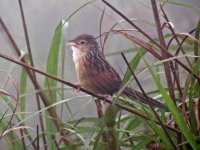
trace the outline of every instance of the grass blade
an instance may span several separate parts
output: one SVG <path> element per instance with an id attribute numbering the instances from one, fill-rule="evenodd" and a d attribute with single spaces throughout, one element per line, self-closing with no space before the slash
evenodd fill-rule
<path id="1" fill-rule="evenodd" d="M 57 76 L 58 70 L 58 66 L 59 52 L 61 44 L 62 29 L 63 25 L 63 21 L 61 21 L 56 28 L 53 38 L 49 53 L 47 61 L 46 72 L 51 74 L 55 76 Z M 51 118 L 47 117 L 46 117 L 46 131 L 50 133 L 58 132 Z M 57 81 L 46 77 L 45 80 L 44 87 L 47 88 L 53 88 L 57 87 Z M 49 90 L 46 94 L 51 104 L 55 103 L 56 101 L 56 95 L 57 91 L 56 90 L 52 91 Z M 47 135 L 47 142 L 50 143 L 49 148 L 51 150 L 57 149 L 56 148 L 55 144 L 56 143 L 52 142 L 52 137 L 51 135 Z M 56 111 L 55 107 L 49 109 L 54 109 L 54 111 Z M 48 112 L 46 112 L 46 114 L 48 117 Z M 52 118 L 55 119 L 57 118 Z"/>
<path id="2" fill-rule="evenodd" d="M 27 79 L 28 75 L 27 74 L 26 69 L 22 68 L 20 79 L 20 87 L 19 85 L 20 91 L 20 95 L 25 94 L 27 91 Z M 25 110 L 26 108 L 26 98 L 27 97 L 24 96 L 20 97 L 20 111 L 23 112 L 27 111 Z M 29 60 L 28 55 L 25 55 L 24 58 L 24 59 L 27 63 Z M 25 115 L 24 113 L 21 114 L 21 119 L 24 119 Z"/>
<path id="3" fill-rule="evenodd" d="M 187 125 L 181 113 L 177 108 L 168 94 L 161 84 L 159 79 L 148 64 L 145 60 L 144 61 L 150 72 L 160 92 L 163 96 L 163 98 L 165 101 L 165 102 L 169 109 L 172 114 L 172 115 L 174 118 L 174 119 L 182 132 L 184 136 L 188 141 L 190 144 L 192 148 L 196 150 L 200 148 L 196 142 L 193 135 L 192 134 L 187 126 Z"/>

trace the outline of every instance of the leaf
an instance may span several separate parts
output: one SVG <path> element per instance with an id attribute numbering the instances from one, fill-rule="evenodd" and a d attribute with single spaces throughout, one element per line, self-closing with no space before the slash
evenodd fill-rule
<path id="1" fill-rule="evenodd" d="M 62 20 L 56 28 L 53 38 L 52 42 L 48 56 L 46 70 L 46 72 L 55 76 L 57 76 L 58 60 L 59 52 L 61 41 L 61 34 L 63 23 L 63 21 Z M 46 87 L 50 88 L 58 86 L 57 85 L 57 81 L 53 79 L 46 77 L 45 79 L 45 83 L 44 85 L 46 89 Z M 56 101 L 56 91 L 50 91 L 52 92 L 48 91 L 50 92 L 46 92 L 46 94 L 51 100 L 50 99 L 51 103 L 52 103 Z"/>
<path id="2" fill-rule="evenodd" d="M 144 55 L 146 52 L 146 50 L 142 48 L 137 48 L 137 52 L 138 51 L 136 55 L 134 57 L 130 62 L 131 63 L 129 63 L 132 70 L 136 70 L 135 69 L 138 65 L 140 61 L 140 60 Z M 128 67 L 125 73 L 123 81 L 124 83 L 128 82 L 130 78 L 132 75 L 132 74 L 129 68 Z"/>
<path id="3" fill-rule="evenodd" d="M 175 121 L 179 127 L 184 136 L 188 141 L 190 144 L 192 148 L 196 150 L 200 148 L 196 142 L 193 135 L 192 134 L 189 129 L 181 113 L 177 108 L 168 94 L 161 84 L 159 79 L 148 64 L 144 59 L 144 61 L 145 63 L 149 69 L 150 72 L 160 92 L 163 96 L 163 100 L 164 99 L 167 106 L 171 113 L 174 118 Z"/>
<path id="4" fill-rule="evenodd" d="M 199 11 L 200 9 L 200 8 L 195 6 L 191 5 L 191 3 L 178 2 L 170 0 L 160 0 L 158 1 L 162 2 L 174 5 L 180 6 L 187 7 L 195 9 Z"/>
<path id="5" fill-rule="evenodd" d="M 20 79 L 20 87 L 19 85 L 20 89 L 20 95 L 25 94 L 27 90 L 27 73 L 25 68 L 22 68 Z M 24 112 L 27 110 L 25 110 L 26 106 L 26 96 L 21 96 L 20 99 L 20 112 Z M 23 57 L 26 63 L 28 63 L 29 59 L 28 55 L 27 54 L 23 56 L 25 57 Z M 24 113 L 21 114 L 21 119 L 24 119 L 25 115 Z"/>
<path id="6" fill-rule="evenodd" d="M 59 51 L 61 46 L 62 28 L 66 26 L 68 26 L 68 22 L 64 23 L 62 20 L 56 28 L 53 38 L 49 53 L 47 61 L 46 72 L 51 74 L 57 77 L 58 69 Z M 48 117 L 48 112 L 46 111 L 47 116 L 46 119 L 46 131 L 53 134 L 55 132 L 57 132 L 57 130 L 51 118 Z M 46 77 L 45 80 L 44 87 L 47 88 L 56 88 L 57 86 L 57 81 L 53 79 Z M 55 90 L 48 90 L 50 91 L 46 92 L 46 95 L 51 104 L 55 103 L 56 101 L 56 95 L 57 91 Z M 48 133 L 47 138 L 49 144 L 49 148 L 52 150 L 56 149 L 56 147 L 52 141 L 52 138 Z M 56 111 L 55 107 L 49 109 L 54 109 L 54 111 Z M 55 119 L 57 118 L 52 118 Z"/>
<path id="7" fill-rule="evenodd" d="M 199 41 L 200 31 L 200 19 L 197 25 L 195 34 L 195 38 Z M 200 54 L 199 50 L 199 46 L 195 41 L 194 43 L 194 54 L 195 56 L 199 56 Z M 198 59 L 199 58 L 195 58 L 196 63 Z"/>
<path id="8" fill-rule="evenodd" d="M 200 45 L 200 41 L 188 33 L 178 33 L 178 38 L 179 36 L 182 40 L 186 37 L 189 37 L 185 40 L 185 44 L 186 43 L 189 45 L 193 45 L 193 43 L 198 43 L 196 44 Z"/>
<path id="9" fill-rule="evenodd" d="M 15 132 L 10 132 L 8 133 L 4 134 L 6 135 L 1 136 L 1 139 L 4 139 L 6 142 L 9 148 L 9 149 L 13 150 L 11 149 L 22 149 L 22 145 L 21 140 L 16 140 L 20 138 Z M 7 126 L 10 123 L 7 120 L 7 118 L 5 116 L 7 112 L 6 110 L 5 113 L 2 113 L 0 110 L 0 117 L 1 115 L 0 122 L 0 128 L 1 132 L 4 131 Z M 12 104 L 10 102 L 10 98 L 9 100 L 7 96 L 3 96 L 3 94 L 1 97 L 3 100 L 8 106 L 12 111 L 14 108 Z M 14 144 L 12 143 L 13 141 L 14 143 Z M 0 109 L 3 110 L 5 109 Z M 1 134 L 3 133 L 0 133 L 0 135 Z"/>

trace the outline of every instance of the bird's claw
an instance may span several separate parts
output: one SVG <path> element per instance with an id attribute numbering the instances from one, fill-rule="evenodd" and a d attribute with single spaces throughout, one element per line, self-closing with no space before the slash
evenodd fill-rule
<path id="1" fill-rule="evenodd" d="M 76 92 L 80 92 L 81 84 L 79 83 L 74 83 L 75 87 L 76 86 L 78 87 L 72 91 Z"/>
<path id="2" fill-rule="evenodd" d="M 101 99 L 103 100 L 103 104 L 106 104 L 106 99 L 110 96 L 108 95 L 99 95 L 104 98 Z"/>

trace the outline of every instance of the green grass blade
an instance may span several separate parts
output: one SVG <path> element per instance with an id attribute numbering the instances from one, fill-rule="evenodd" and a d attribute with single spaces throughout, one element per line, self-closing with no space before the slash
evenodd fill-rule
<path id="1" fill-rule="evenodd" d="M 61 33 L 61 48 L 60 46 L 62 54 L 61 57 L 62 61 L 60 62 L 62 63 L 61 68 L 61 74 L 63 80 L 65 78 L 65 74 L 64 73 L 66 68 L 65 64 L 66 54 L 66 41 L 68 26 L 69 25 L 68 22 L 65 22 L 63 25 Z M 64 94 L 65 90 L 64 86 L 66 85 L 62 84 L 61 85 L 61 89 L 62 87 L 61 94 L 61 99 L 64 99 Z M 72 111 L 67 103 L 65 103 L 66 107 L 71 115 L 72 115 Z M 61 114 L 61 118 L 62 118 L 62 114 L 64 106 L 62 105 L 61 109 L 60 110 Z"/>
<path id="2" fill-rule="evenodd" d="M 27 74 L 26 69 L 22 68 L 21 74 L 20 77 L 20 87 L 19 85 L 20 91 L 20 95 L 25 94 L 27 91 L 27 78 L 28 78 Z M 26 108 L 26 97 L 24 96 L 22 97 L 20 97 L 20 112 L 24 112 L 27 110 L 25 110 Z M 25 54 L 24 59 L 26 63 L 30 60 L 29 59 L 28 55 L 26 55 Z M 24 119 L 25 115 L 24 113 L 21 114 L 21 119 Z"/>
<path id="3" fill-rule="evenodd" d="M 130 62 L 131 63 L 129 63 L 132 70 L 136 70 L 135 69 L 138 65 L 141 59 L 144 55 L 146 52 L 146 50 L 142 48 L 138 48 L 137 51 L 138 51 L 136 55 L 134 57 Z M 128 67 L 125 73 L 123 81 L 124 83 L 128 82 L 130 78 L 132 75 L 132 74 L 129 68 Z"/>
<path id="4" fill-rule="evenodd" d="M 200 11 L 200 8 L 192 5 L 191 3 L 178 2 L 174 0 L 175 1 L 169 0 L 160 0 L 158 1 L 162 2 L 174 5 L 185 7 L 187 7 Z"/>
<path id="5" fill-rule="evenodd" d="M 36 112 L 35 112 L 24 119 L 14 125 L 14 127 L 16 127 L 25 122 L 26 121 L 27 121 L 34 118 L 35 117 L 40 113 L 46 111 L 48 109 L 50 109 L 57 106 L 70 101 L 74 101 L 73 100 L 82 98 L 84 96 L 81 97 L 80 95 L 79 97 L 75 97 L 60 101 L 57 102 L 52 104 L 53 105 L 51 105 L 40 110 Z"/>
<path id="6" fill-rule="evenodd" d="M 199 56 L 200 55 L 199 48 L 199 44 L 196 42 L 194 42 L 194 54 L 195 56 Z M 198 41 L 199 40 L 200 32 L 200 19 L 196 28 L 195 37 Z M 195 58 L 196 63 L 197 61 L 197 60 L 200 58 Z"/>
<path id="7" fill-rule="evenodd" d="M 172 115 L 174 118 L 174 119 L 182 132 L 184 136 L 188 141 L 193 149 L 196 150 L 200 149 L 200 148 L 196 142 L 193 135 L 192 134 L 187 126 L 187 125 L 181 113 L 177 108 L 168 94 L 161 84 L 159 79 L 148 64 L 145 60 L 144 61 L 150 72 L 160 92 L 163 96 L 163 98 L 165 101 L 165 103 L 172 114 Z"/>
<path id="8" fill-rule="evenodd" d="M 62 27 L 63 25 L 61 21 L 58 26 L 56 28 L 53 38 L 52 42 L 48 56 L 46 70 L 46 72 L 55 76 L 57 76 L 58 60 L 59 52 L 61 41 L 61 35 Z M 57 81 L 53 79 L 47 77 L 45 78 L 45 82 L 44 86 L 49 88 L 52 87 L 56 87 L 57 85 Z M 52 91 L 49 93 L 50 92 L 46 92 L 46 95 L 50 98 L 51 102 L 52 103 L 56 101 L 56 91 Z"/>
<path id="9" fill-rule="evenodd" d="M 61 44 L 62 29 L 63 25 L 63 21 L 62 20 L 56 28 L 53 38 L 49 53 L 47 61 L 46 72 L 51 74 L 55 76 L 57 76 L 58 71 L 57 67 L 58 69 L 59 52 Z M 58 132 L 51 118 L 48 117 L 46 118 L 46 131 L 50 133 Z M 44 87 L 47 88 L 52 88 L 57 87 L 57 81 L 47 77 L 45 79 Z M 56 101 L 56 95 L 57 91 L 51 91 L 49 90 L 46 94 L 51 104 L 55 103 Z M 49 148 L 51 150 L 57 149 L 53 141 L 52 143 L 52 139 L 51 135 L 47 135 L 47 142 L 50 143 Z M 50 109 L 55 109 L 56 112 L 56 107 Z M 48 112 L 46 112 L 46 115 L 48 116 Z M 57 118 L 52 118 L 55 119 Z"/>
<path id="10" fill-rule="evenodd" d="M 190 81 L 189 90 L 187 91 L 189 96 L 189 110 L 191 129 L 192 129 L 194 133 L 199 131 L 196 118 L 195 116 L 196 112 L 200 111 L 197 109 L 199 108 L 195 108 L 194 103 L 194 98 L 199 98 L 200 96 L 200 87 L 199 82 L 195 79 L 193 75 L 191 73 L 190 77 Z M 193 70 L 192 70 L 194 74 L 198 74 L 200 69 L 200 61 L 199 59 L 195 65 L 194 64 Z"/>
<path id="11" fill-rule="evenodd" d="M 149 142 L 151 142 L 151 139 L 149 138 L 144 138 L 143 136 L 143 140 L 139 141 L 133 148 L 135 150 L 139 150 L 144 149 Z"/>
<path id="12" fill-rule="evenodd" d="M 95 1 L 97 0 L 92 0 L 88 2 L 83 5 L 73 12 L 66 20 L 66 22 L 70 20 L 69 19 L 75 15 L 77 13 L 83 8 L 88 5 L 94 2 Z"/>
<path id="13" fill-rule="evenodd" d="M 22 145 L 21 140 L 17 140 L 21 138 L 15 133 L 17 132 L 9 132 L 7 133 L 1 137 L 1 138 L 5 140 L 7 144 L 9 149 L 11 150 L 15 149 L 19 150 L 17 149 L 22 149 Z M 5 129 L 9 123 L 8 122 L 6 118 L 4 118 L 5 114 L 7 111 L 4 113 L 3 114 L 0 110 L 0 117 L 1 115 L 0 124 L 0 131 L 1 135 L 2 133 Z M 11 105 L 10 100 L 7 96 L 3 96 L 3 94 L 1 97 L 6 104 L 5 106 L 7 106 L 12 110 L 14 110 L 14 108 L 12 104 Z M 8 129 L 10 129 L 9 127 Z"/>
<path id="14" fill-rule="evenodd" d="M 153 117 L 149 116 L 150 120 L 149 124 L 150 126 L 157 135 L 162 139 L 162 143 L 164 143 L 164 147 L 168 147 L 169 149 L 173 149 L 174 148 L 167 137 L 166 136 L 162 128 L 161 128 L 157 125 L 153 119 L 150 119 Z"/>

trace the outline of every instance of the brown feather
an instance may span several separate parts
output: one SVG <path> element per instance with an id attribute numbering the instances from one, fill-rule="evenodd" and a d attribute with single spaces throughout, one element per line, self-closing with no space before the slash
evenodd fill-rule
<path id="1" fill-rule="evenodd" d="M 93 36 L 85 34 L 79 36 L 74 40 L 70 40 L 73 51 L 73 55 L 74 54 L 73 58 L 75 65 L 78 78 L 81 85 L 87 89 L 95 93 L 100 94 L 106 94 L 112 95 L 119 90 L 123 86 L 121 78 L 115 70 L 109 63 L 105 58 L 103 54 L 99 49 L 99 48 L 98 44 Z M 163 109 L 167 109 L 165 105 L 149 97 L 147 98 L 141 93 L 137 91 L 131 89 L 127 87 L 127 88 L 124 89 L 123 94 L 124 94 L 133 99 L 137 99 L 144 103 L 149 103 L 149 102 L 155 107 L 159 107 Z"/>
<path id="2" fill-rule="evenodd" d="M 105 94 L 114 95 L 112 94 L 119 90 L 121 84 L 121 80 L 118 74 L 117 75 L 112 72 L 114 69 L 112 68 L 113 70 L 109 70 L 106 68 L 110 68 L 109 63 L 107 62 L 99 62 L 99 63 L 95 61 L 91 62 L 90 60 L 84 58 L 80 60 L 79 61 L 76 65 L 77 74 L 80 82 L 82 86 L 90 90 L 99 94 Z"/>
<path id="3" fill-rule="evenodd" d="M 123 92 L 123 94 L 124 94 L 129 97 L 135 99 L 137 99 L 144 103 L 148 104 L 150 103 L 153 107 L 157 107 L 161 108 L 165 110 L 168 110 L 166 106 L 162 103 L 159 102 L 155 100 L 150 97 L 147 97 L 145 96 L 141 93 L 130 88 L 126 87 Z"/>

